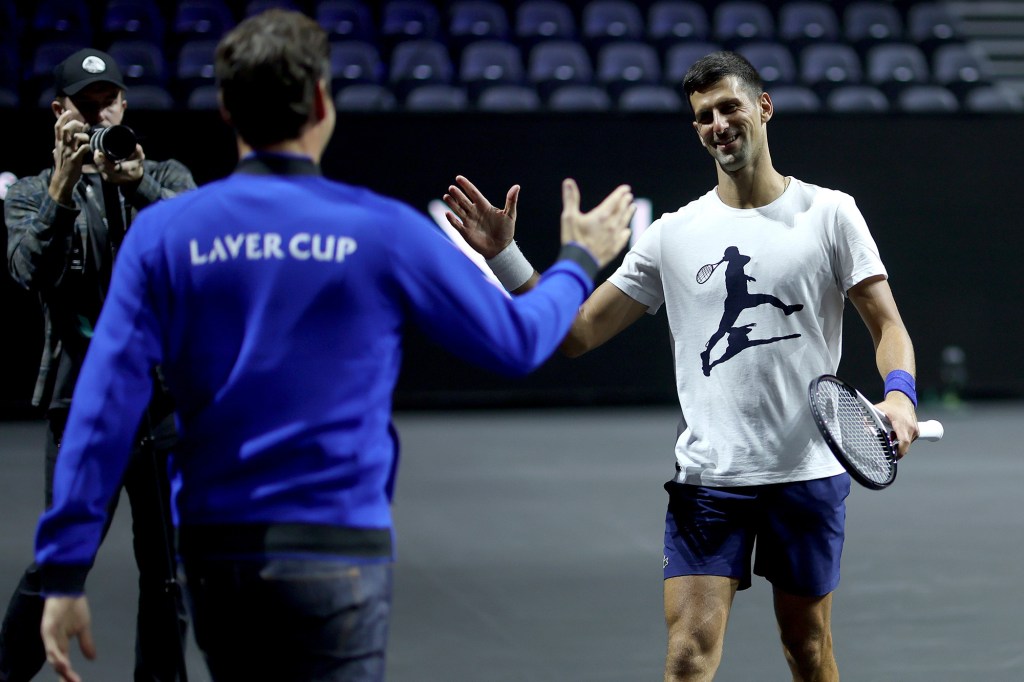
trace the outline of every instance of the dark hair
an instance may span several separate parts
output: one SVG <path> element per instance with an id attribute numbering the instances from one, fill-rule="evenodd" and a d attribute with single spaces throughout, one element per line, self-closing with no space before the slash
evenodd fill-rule
<path id="1" fill-rule="evenodd" d="M 754 99 L 759 98 L 764 91 L 763 79 L 748 60 L 738 53 L 727 51 L 720 51 L 706 55 L 695 62 L 688 70 L 683 81 L 683 88 L 688 101 L 694 92 L 704 92 L 726 77 L 736 76 L 741 84 Z"/>
<path id="2" fill-rule="evenodd" d="M 246 19 L 224 37 L 217 47 L 215 61 L 216 76 L 224 105 L 237 132 L 246 143 L 257 148 L 298 137 L 302 128 L 312 119 L 315 90 L 320 79 L 329 79 L 329 51 L 326 33 L 314 20 L 299 12 L 272 9 Z"/>

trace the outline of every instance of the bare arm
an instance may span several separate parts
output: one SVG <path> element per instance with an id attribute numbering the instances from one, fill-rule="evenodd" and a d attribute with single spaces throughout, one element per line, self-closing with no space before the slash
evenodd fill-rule
<path id="1" fill-rule="evenodd" d="M 861 282 L 849 290 L 848 295 L 870 332 L 875 348 L 876 365 L 883 379 L 891 371 L 899 369 L 915 375 L 916 367 L 913 345 L 900 315 L 888 283 L 884 278 L 876 277 Z M 899 444 L 900 457 L 905 455 L 911 443 L 919 435 L 914 405 L 906 395 L 898 391 L 890 391 L 877 406 L 892 422 Z"/>

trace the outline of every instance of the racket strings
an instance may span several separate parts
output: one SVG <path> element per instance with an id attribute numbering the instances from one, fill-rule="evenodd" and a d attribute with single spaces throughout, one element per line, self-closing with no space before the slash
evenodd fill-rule
<path id="1" fill-rule="evenodd" d="M 884 483 L 891 479 L 895 456 L 887 435 L 857 397 L 835 384 L 822 382 L 817 397 L 819 412 L 832 438 L 843 451 L 851 464 L 872 481 Z"/>

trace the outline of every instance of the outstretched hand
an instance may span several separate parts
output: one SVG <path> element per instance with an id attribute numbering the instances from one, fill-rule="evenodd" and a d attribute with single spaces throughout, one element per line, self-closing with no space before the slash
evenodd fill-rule
<path id="1" fill-rule="evenodd" d="M 580 213 L 580 195 L 578 186 L 573 179 L 565 179 L 562 186 L 563 208 L 561 216 L 561 238 L 563 245 L 573 241 L 585 247 L 598 262 L 599 267 L 603 267 L 619 254 L 628 242 L 630 235 L 629 224 L 636 209 L 633 201 L 634 197 L 628 185 L 620 185 L 596 207 L 587 213 Z"/>
<path id="2" fill-rule="evenodd" d="M 456 176 L 456 185 L 451 185 L 442 199 L 450 210 L 445 212 L 445 216 L 449 222 L 471 247 L 486 258 L 492 258 L 500 252 L 513 240 L 515 231 L 516 209 L 520 186 L 514 184 L 507 192 L 504 209 L 495 208 L 488 200 L 465 176 Z"/>
<path id="3" fill-rule="evenodd" d="M 80 649 L 85 657 L 90 660 L 96 657 L 95 647 L 91 632 L 91 618 L 88 603 L 85 596 L 77 597 L 47 597 L 45 603 L 40 627 L 40 631 L 47 659 L 62 682 L 81 682 L 80 676 L 73 670 L 69 656 L 70 640 L 75 637 L 79 638 Z"/>

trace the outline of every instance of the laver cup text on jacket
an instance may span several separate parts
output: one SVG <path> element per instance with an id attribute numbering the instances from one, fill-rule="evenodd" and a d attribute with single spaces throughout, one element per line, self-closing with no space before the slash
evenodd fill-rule
<path id="1" fill-rule="evenodd" d="M 189 240 L 190 262 L 194 266 L 239 259 L 250 260 L 282 260 L 287 257 L 302 261 L 309 260 L 340 263 L 349 255 L 356 251 L 357 243 L 353 238 L 304 232 L 293 234 L 286 240 L 281 234 L 252 232 L 214 237 L 211 244 L 203 245 L 196 239 Z"/>

